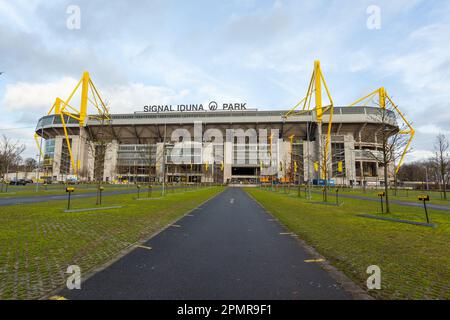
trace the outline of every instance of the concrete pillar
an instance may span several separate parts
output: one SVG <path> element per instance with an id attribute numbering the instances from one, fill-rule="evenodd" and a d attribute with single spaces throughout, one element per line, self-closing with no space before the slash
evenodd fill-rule
<path id="1" fill-rule="evenodd" d="M 354 137 L 351 135 L 345 135 L 344 138 L 344 154 L 345 158 L 346 182 L 344 182 L 348 185 L 350 184 L 350 180 L 356 181 L 356 165 L 354 149 L 355 149 L 355 144 Z"/>
<path id="2" fill-rule="evenodd" d="M 227 180 L 231 179 L 232 173 L 233 150 L 233 143 L 228 141 L 224 143 L 224 182 L 228 181 Z"/>
<path id="3" fill-rule="evenodd" d="M 163 180 L 164 172 L 164 165 L 165 161 L 164 156 L 164 143 L 157 143 L 156 148 L 156 174 L 157 178 L 161 181 Z"/>
<path id="4" fill-rule="evenodd" d="M 59 136 L 55 138 L 54 161 L 53 160 L 52 174 L 54 178 L 55 176 L 57 181 L 60 181 L 60 168 L 62 152 L 62 143 L 63 137 Z"/>
<path id="5" fill-rule="evenodd" d="M 105 153 L 104 170 L 103 180 L 106 181 L 112 182 L 115 178 L 116 175 L 117 159 L 118 144 L 116 140 L 114 140 L 108 145 Z"/>
<path id="6" fill-rule="evenodd" d="M 314 141 L 306 141 L 306 139 L 303 143 L 303 150 L 304 172 L 304 178 L 306 182 L 309 179 L 313 180 L 315 176 L 314 169 L 314 158 L 316 146 Z"/>

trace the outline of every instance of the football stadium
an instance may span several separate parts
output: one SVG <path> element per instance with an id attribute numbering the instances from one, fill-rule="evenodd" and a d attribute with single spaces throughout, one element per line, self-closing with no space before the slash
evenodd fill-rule
<path id="1" fill-rule="evenodd" d="M 398 119 L 402 119 L 411 130 L 403 132 L 413 137 L 414 131 L 382 87 L 351 105 L 338 107 L 334 105 L 320 67 L 320 62 L 316 61 L 306 97 L 290 110 L 267 110 L 247 109 L 245 103 L 219 103 L 212 101 L 208 104 L 185 105 L 145 106 L 130 114 L 111 114 L 86 71 L 68 100 L 57 99 L 47 115 L 39 119 L 35 132 L 35 137 L 41 152 L 43 171 L 41 178 L 52 182 L 72 180 L 87 182 L 97 179 L 112 183 L 171 182 L 197 183 L 206 182 L 248 185 L 262 183 L 311 183 L 321 185 L 372 186 L 384 184 L 383 170 L 379 155 L 381 148 L 380 133 L 384 127 L 399 128 Z M 79 110 L 71 105 L 77 92 L 81 90 Z M 397 168 L 392 163 L 388 169 L 391 177 Z M 95 113 L 88 113 L 89 103 L 94 106 Z M 390 101 L 393 108 L 389 111 L 386 106 Z M 389 116 L 381 120 L 384 110 Z"/>

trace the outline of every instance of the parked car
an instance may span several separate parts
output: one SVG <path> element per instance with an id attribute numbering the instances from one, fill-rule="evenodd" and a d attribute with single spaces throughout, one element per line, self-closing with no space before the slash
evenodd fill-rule
<path id="1" fill-rule="evenodd" d="M 27 184 L 26 180 L 22 179 L 14 180 L 16 179 L 12 180 L 11 180 L 9 184 L 12 185 L 21 185 L 25 186 Z"/>
<path id="2" fill-rule="evenodd" d="M 67 184 L 72 185 L 78 184 L 78 180 L 75 178 L 68 178 L 66 181 Z"/>

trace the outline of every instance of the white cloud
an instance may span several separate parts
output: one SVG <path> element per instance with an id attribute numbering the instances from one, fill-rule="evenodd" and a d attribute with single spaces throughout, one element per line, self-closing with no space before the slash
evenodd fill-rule
<path id="1" fill-rule="evenodd" d="M 164 86 L 159 86 L 147 85 L 140 83 L 132 83 L 125 85 L 109 85 L 103 86 L 97 83 L 96 86 L 103 100 L 109 102 L 110 113 L 124 113 L 137 111 L 141 111 L 144 105 L 155 104 L 206 103 L 213 99 L 218 101 L 229 102 L 238 101 L 236 97 L 222 93 L 213 85 L 204 84 L 197 87 L 195 91 L 185 88 L 177 90 Z M 75 78 L 65 77 L 57 81 L 45 83 L 35 82 L 37 83 L 21 82 L 7 85 L 2 103 L 4 111 L 14 113 L 26 113 L 31 114 L 31 119 L 36 120 L 40 116 L 46 114 L 51 107 L 57 96 L 64 100 L 68 98 L 78 81 Z M 79 88 L 69 104 L 75 108 L 79 108 L 79 93 L 82 88 Z"/>
<path id="2" fill-rule="evenodd" d="M 424 134 L 430 134 L 435 136 L 439 134 L 450 135 L 450 130 L 441 128 L 440 127 L 435 125 L 436 124 L 428 124 L 420 126 L 418 126 L 416 131 L 419 133 Z"/>
<path id="3" fill-rule="evenodd" d="M 54 82 L 42 83 L 35 83 L 21 82 L 7 85 L 3 102 L 6 111 L 15 112 L 24 112 L 33 113 L 36 120 L 36 115 L 43 115 L 50 109 L 57 96 L 64 100 L 68 98 L 71 92 L 79 81 L 71 77 L 66 77 Z M 190 92 L 187 90 L 182 90 L 178 92 L 166 87 L 158 86 L 150 86 L 139 83 L 132 83 L 128 85 L 112 86 L 104 86 L 98 85 L 98 89 L 102 98 L 110 103 L 112 113 L 119 113 L 135 111 L 137 106 L 142 106 L 149 103 L 157 103 L 161 104 L 174 103 L 181 100 Z M 79 103 L 78 96 L 74 96 L 70 104 L 75 108 L 79 107 Z"/>
<path id="4" fill-rule="evenodd" d="M 2 103 L 4 106 L 4 111 L 17 112 L 17 111 L 30 113 L 45 114 L 51 106 L 52 106 L 57 96 L 63 99 L 69 95 L 71 90 L 76 86 L 78 80 L 69 77 L 65 77 L 60 80 L 55 82 L 43 83 L 18 82 L 16 83 L 7 85 Z"/>
<path id="5" fill-rule="evenodd" d="M 136 111 L 142 111 L 144 105 L 155 104 L 172 104 L 181 101 L 188 95 L 188 91 L 184 90 L 178 92 L 167 87 L 159 86 L 150 86 L 139 83 L 132 83 L 132 84 L 113 87 L 106 87 L 102 92 L 103 97 L 110 102 L 110 107 L 111 113 L 128 113 Z"/>
<path id="6" fill-rule="evenodd" d="M 349 68 L 350 72 L 358 72 L 367 70 L 373 67 L 373 61 L 372 56 L 361 50 L 353 53 L 350 56 L 350 63 Z"/>
<path id="7" fill-rule="evenodd" d="M 432 157 L 433 157 L 434 153 L 432 151 L 428 150 L 413 150 L 412 152 L 408 154 L 408 162 L 418 161 L 427 160 Z"/>
<path id="8" fill-rule="evenodd" d="M 11 25 L 13 25 L 17 27 L 21 30 L 28 33 L 30 32 L 30 28 L 23 17 L 18 13 L 16 9 L 12 4 L 7 2 L 9 0 L 0 0 L 0 18 L 1 16 L 3 21 L 4 20 L 9 21 Z"/>

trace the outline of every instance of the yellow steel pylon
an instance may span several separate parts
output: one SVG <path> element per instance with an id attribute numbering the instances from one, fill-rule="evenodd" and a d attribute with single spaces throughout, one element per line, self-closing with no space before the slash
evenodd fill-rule
<path id="1" fill-rule="evenodd" d="M 314 68 L 308 88 L 306 96 L 289 111 L 284 117 L 287 118 L 291 116 L 299 115 L 307 113 L 312 110 L 314 110 L 316 115 L 316 121 L 319 125 L 321 134 L 321 127 L 323 120 L 323 114 L 329 111 L 329 115 L 326 139 L 323 151 L 323 157 L 320 157 L 322 161 L 321 168 L 321 175 L 322 179 L 326 179 L 326 173 L 329 144 L 330 146 L 332 122 L 334 107 L 333 100 L 322 72 L 319 60 L 314 61 Z M 324 87 L 330 104 L 324 106 L 322 98 L 322 86 Z M 311 106 L 313 98 L 313 93 L 315 106 L 311 110 Z M 296 111 L 299 106 L 303 105 L 301 111 Z"/>
<path id="2" fill-rule="evenodd" d="M 48 113 L 48 115 L 53 114 L 60 116 L 69 153 L 72 167 L 75 174 L 77 174 L 79 167 L 79 160 L 75 166 L 75 161 L 70 143 L 65 117 L 65 116 L 78 120 L 80 128 L 86 125 L 86 120 L 89 118 L 104 120 L 110 120 L 109 112 L 98 91 L 90 77 L 89 72 L 84 72 L 82 77 L 66 101 L 59 98 L 57 98 Z M 77 109 L 70 104 L 73 97 L 80 87 L 81 85 L 81 100 L 79 109 Z M 88 108 L 89 104 L 94 106 L 97 115 L 88 116 Z"/>
<path id="3" fill-rule="evenodd" d="M 374 98 L 378 98 L 378 106 L 383 109 L 386 109 L 387 102 L 390 102 L 394 109 L 398 114 L 406 125 L 407 129 L 399 131 L 400 135 L 401 134 L 409 135 L 409 138 L 400 158 L 400 160 L 395 169 L 395 173 L 398 173 L 399 170 L 409 149 L 415 134 L 415 131 L 412 126 L 410 122 L 406 119 L 404 115 L 390 97 L 387 93 L 384 87 L 380 87 L 380 88 L 361 98 L 349 105 L 350 106 L 355 106 L 363 102 L 371 102 Z M 364 104 L 361 106 L 368 106 L 368 103 Z"/>

